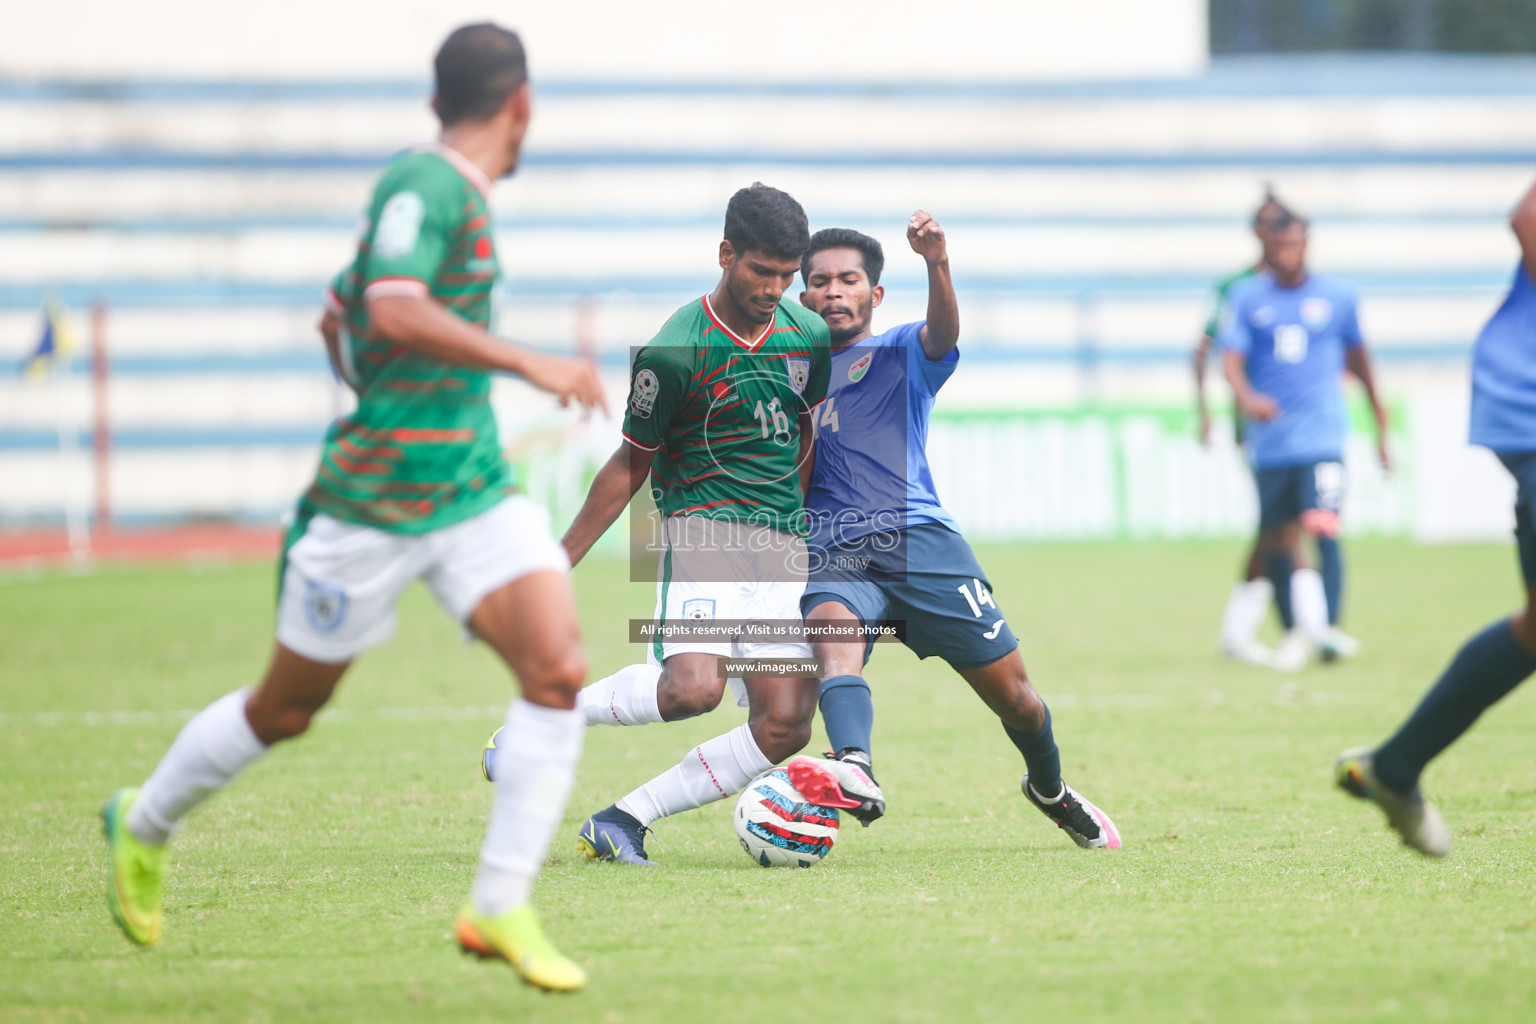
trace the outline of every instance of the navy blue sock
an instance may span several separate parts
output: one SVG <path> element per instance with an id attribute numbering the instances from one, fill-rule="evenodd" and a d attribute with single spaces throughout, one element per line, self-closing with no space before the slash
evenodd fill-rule
<path id="1" fill-rule="evenodd" d="M 1329 625 L 1337 625 L 1340 619 L 1344 569 L 1340 542 L 1335 538 L 1319 536 L 1317 540 L 1320 564 L 1320 572 L 1326 597 Z"/>
<path id="2" fill-rule="evenodd" d="M 1042 796 L 1049 798 L 1060 790 L 1061 772 L 1059 751 L 1054 739 L 1050 712 L 1046 707 L 1044 724 L 1036 733 L 1027 733 L 1015 729 L 1004 722 L 1003 727 L 1007 735 L 1024 757 L 1031 785 Z"/>
<path id="3" fill-rule="evenodd" d="M 1266 574 L 1272 583 L 1275 603 L 1284 629 L 1289 632 L 1295 624 L 1291 603 L 1290 580 L 1293 569 L 1293 560 L 1289 551 L 1265 552 L 1263 559 Z"/>
<path id="4" fill-rule="evenodd" d="M 1501 619 L 1468 641 L 1402 727 L 1374 754 L 1374 771 L 1383 784 L 1402 793 L 1412 789 L 1426 765 L 1473 725 L 1479 716 L 1536 670 L 1536 659 L 1515 638 L 1508 621 Z"/>
<path id="5" fill-rule="evenodd" d="M 834 754 L 850 747 L 870 753 L 874 712 L 871 692 L 865 680 L 858 675 L 843 675 L 829 678 L 820 684 L 820 708 L 828 738 Z"/>

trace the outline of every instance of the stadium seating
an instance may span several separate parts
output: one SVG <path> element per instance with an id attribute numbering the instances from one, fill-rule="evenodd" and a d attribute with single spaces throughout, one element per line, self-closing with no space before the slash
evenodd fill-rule
<path id="1" fill-rule="evenodd" d="M 874 233 L 887 244 L 888 323 L 922 315 L 922 273 L 901 239 L 907 213 L 931 209 L 947 227 L 963 304 L 967 358 L 989 362 L 988 373 L 961 375 L 944 399 L 951 406 L 1183 400 L 1188 349 L 1201 323 L 1210 282 L 1253 257 L 1246 219 L 1267 180 L 1314 221 L 1313 265 L 1361 283 L 1368 333 L 1398 390 L 1460 388 L 1469 340 L 1505 286 L 1517 254 L 1503 220 L 1536 165 L 1536 63 L 1407 59 L 1343 63 L 1314 59 L 1225 61 L 1193 81 L 870 88 L 840 85 L 761 87 L 542 82 L 524 169 L 497 192 L 503 333 L 539 346 L 569 348 L 583 332 L 621 388 L 624 357 L 675 307 L 710 286 L 723 203 L 733 189 L 758 178 L 796 193 L 816 226 L 849 225 Z M 0 83 L 0 363 L 19 363 L 36 339 L 39 303 L 52 294 L 70 304 L 83 343 L 91 303 L 108 307 L 116 507 L 124 521 L 191 515 L 271 518 L 309 475 L 320 430 L 347 400 L 330 381 L 311 328 L 322 284 L 348 258 L 356 219 L 374 170 L 402 143 L 432 135 L 424 83 Z M 58 396 L 0 372 L 0 525 L 52 517 L 59 507 Z M 68 424 L 87 426 L 87 386 L 81 377 L 61 384 Z M 501 400 L 513 420 L 528 403 L 514 387 Z"/>

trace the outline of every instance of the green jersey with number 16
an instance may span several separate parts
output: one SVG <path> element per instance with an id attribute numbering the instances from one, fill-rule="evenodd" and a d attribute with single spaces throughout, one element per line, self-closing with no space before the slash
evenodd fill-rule
<path id="1" fill-rule="evenodd" d="M 657 453 L 651 468 L 659 508 L 664 515 L 698 515 L 749 521 L 787 532 L 804 532 L 802 491 L 799 478 L 800 417 L 826 397 L 830 368 L 830 337 L 823 318 L 794 303 L 781 302 L 772 321 L 755 340 L 743 339 L 720 321 L 706 296 L 679 309 L 633 359 L 630 395 L 623 426 L 624 437 L 636 447 Z"/>

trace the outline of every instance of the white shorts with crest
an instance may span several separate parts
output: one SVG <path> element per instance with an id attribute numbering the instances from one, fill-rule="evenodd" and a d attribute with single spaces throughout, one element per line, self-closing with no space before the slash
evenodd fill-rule
<path id="1" fill-rule="evenodd" d="M 738 620 L 744 622 L 801 622 L 800 600 L 806 587 L 804 539 L 766 527 L 699 516 L 672 516 L 663 520 L 664 545 L 658 567 L 656 619 L 662 621 Z M 737 659 L 807 659 L 813 656 L 811 646 L 803 641 L 757 641 L 742 635 L 730 640 L 672 642 L 659 639 L 647 645 L 649 663 L 660 664 L 675 654 L 702 653 Z M 745 686 L 739 678 L 731 678 L 729 684 L 738 705 L 747 706 Z"/>
<path id="2" fill-rule="evenodd" d="M 390 638 L 395 629 L 397 599 L 412 582 L 421 578 L 447 614 L 463 624 L 487 595 L 504 585 L 538 570 L 570 571 L 563 547 L 551 536 L 547 511 L 527 497 L 517 495 L 453 526 L 418 535 L 397 534 L 316 515 L 287 553 L 278 604 L 275 638 L 286 647 L 307 658 L 326 663 L 344 662 Z"/>

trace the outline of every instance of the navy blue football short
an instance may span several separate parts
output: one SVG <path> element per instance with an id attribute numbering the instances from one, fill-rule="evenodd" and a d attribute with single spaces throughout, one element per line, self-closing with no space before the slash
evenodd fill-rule
<path id="1" fill-rule="evenodd" d="M 941 523 L 922 522 L 901 530 L 870 535 L 841 546 L 813 552 L 810 578 L 800 606 L 804 615 L 820 604 L 836 600 L 851 609 L 866 627 L 889 622 L 904 628 L 903 641 L 920 659 L 938 655 L 957 670 L 986 666 L 1019 646 L 992 594 L 992 587 L 965 538 Z M 875 636 L 866 638 L 865 661 L 869 660 Z"/>
<path id="2" fill-rule="evenodd" d="M 1517 485 L 1515 512 L 1516 523 L 1515 532 L 1522 575 L 1527 584 L 1536 586 L 1536 452 L 1496 453 L 1500 460 L 1515 478 Z"/>
<path id="3" fill-rule="evenodd" d="M 1339 518 L 1345 494 L 1345 473 L 1343 463 L 1336 460 L 1276 467 L 1258 467 L 1254 473 L 1259 497 L 1261 530 L 1273 529 L 1297 520 L 1311 533 L 1323 536 L 1337 537 L 1339 532 Z"/>

